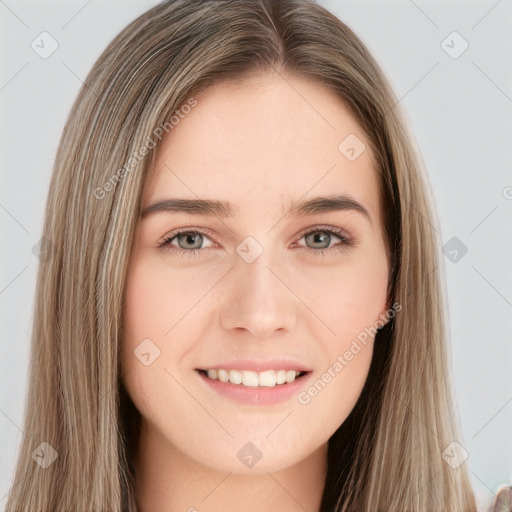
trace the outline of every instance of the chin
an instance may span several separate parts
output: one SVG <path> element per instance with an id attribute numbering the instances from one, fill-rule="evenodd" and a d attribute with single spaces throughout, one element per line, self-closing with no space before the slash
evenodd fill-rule
<path id="1" fill-rule="evenodd" d="M 290 436 L 277 436 L 271 441 L 262 435 L 260 440 L 256 437 L 237 437 L 229 440 L 228 446 L 216 445 L 220 450 L 212 453 L 212 448 L 201 452 L 201 457 L 197 460 L 202 464 L 220 472 L 231 472 L 235 474 L 248 475 L 264 474 L 278 472 L 296 464 L 308 455 L 307 453 L 301 454 L 296 451 L 296 444 Z M 209 453 L 208 457 L 204 457 L 205 453 Z"/>

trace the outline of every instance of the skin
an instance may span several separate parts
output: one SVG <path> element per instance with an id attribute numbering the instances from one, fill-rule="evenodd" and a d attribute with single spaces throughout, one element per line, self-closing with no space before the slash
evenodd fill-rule
<path id="1" fill-rule="evenodd" d="M 294 396 L 283 404 L 257 405 L 239 404 L 209 389 L 195 370 L 233 359 L 295 358 L 313 369 L 305 390 L 348 350 L 359 333 L 376 323 L 388 309 L 386 290 L 390 267 L 389 254 L 383 233 L 379 181 L 364 132 L 339 98 L 321 84 L 281 72 L 253 75 L 244 83 L 224 81 L 197 95 L 198 105 L 162 140 L 154 167 L 143 192 L 143 207 L 168 198 L 204 198 L 230 201 L 236 210 L 232 218 L 176 212 L 157 212 L 144 216 L 138 224 L 129 266 L 124 314 L 126 333 L 122 346 L 124 385 L 143 418 L 137 461 L 136 493 L 142 512 L 213 511 L 318 511 L 326 476 L 327 441 L 352 411 L 367 377 L 373 350 L 373 338 L 305 405 Z M 291 201 L 335 194 L 350 194 L 369 211 L 371 222 L 354 210 L 325 212 L 307 216 L 287 215 Z M 171 250 L 158 246 L 164 237 L 180 227 L 208 231 L 197 256 L 187 254 L 195 244 L 184 236 L 173 239 Z M 366 150 L 354 161 L 349 161 L 337 147 L 351 132 L 366 144 Z M 323 226 L 339 228 L 356 243 L 351 247 L 343 246 L 335 234 L 315 242 L 314 235 L 303 237 L 300 232 L 317 227 L 321 238 Z M 235 250 L 250 235 L 263 247 L 262 255 L 249 264 Z M 161 352 L 148 367 L 133 355 L 138 345 L 149 338 Z M 251 469 L 242 464 L 236 453 L 250 440 L 263 455 Z M 327 248 L 323 256 L 318 248 Z"/>

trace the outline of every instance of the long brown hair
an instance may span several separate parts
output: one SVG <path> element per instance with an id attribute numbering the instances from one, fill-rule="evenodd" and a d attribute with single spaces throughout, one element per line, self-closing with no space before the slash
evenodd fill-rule
<path id="1" fill-rule="evenodd" d="M 443 460 L 443 451 L 459 437 L 449 373 L 441 254 L 435 228 L 437 221 L 427 178 L 395 96 L 381 70 L 360 40 L 345 24 L 312 0 L 173 0 L 160 3 L 129 24 L 107 47 L 89 73 L 72 108 L 59 144 L 47 202 L 43 234 L 49 255 L 39 266 L 32 337 L 30 377 L 24 422 L 24 437 L 19 451 L 14 481 L 7 503 L 6 512 L 134 511 L 132 449 L 137 440 L 140 415 L 123 389 L 119 352 L 123 329 L 122 308 L 127 267 L 141 207 L 141 195 L 148 171 L 153 167 L 155 152 L 150 148 L 172 127 L 171 116 L 214 82 L 241 78 L 247 73 L 273 69 L 311 78 L 335 92 L 353 113 L 368 137 L 377 164 L 384 207 L 386 239 L 392 258 L 388 303 L 399 302 L 403 310 L 378 332 L 369 376 L 354 410 L 329 441 L 328 472 L 320 511 L 476 511 L 476 507 L 465 464 L 454 467 Z"/>

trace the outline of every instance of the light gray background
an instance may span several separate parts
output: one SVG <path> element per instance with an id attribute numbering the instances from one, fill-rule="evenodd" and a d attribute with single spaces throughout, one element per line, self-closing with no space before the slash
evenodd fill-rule
<path id="1" fill-rule="evenodd" d="M 440 219 L 443 245 L 456 236 L 467 248 L 467 253 L 455 263 L 447 257 L 443 261 L 449 299 L 452 365 L 464 446 L 469 453 L 468 468 L 482 511 L 500 485 L 512 483 L 512 272 L 511 268 L 512 240 L 512 141 L 511 0 L 441 2 L 429 0 L 363 1 L 324 0 L 319 1 L 348 24 L 366 43 L 389 78 L 405 110 L 425 160 Z M 129 1 L 74 0 L 65 2 L 0 0 L 1 73 L 0 78 L 2 185 L 0 191 L 0 221 L 2 228 L 2 263 L 0 269 L 0 304 L 2 316 L 0 363 L 0 507 L 4 507 L 12 473 L 16 448 L 22 436 L 22 417 L 27 375 L 28 349 L 38 259 L 31 250 L 41 237 L 42 219 L 55 151 L 67 114 L 86 74 L 105 46 L 128 23 L 157 2 L 147 0 Z M 60 46 L 48 59 L 42 59 L 30 46 L 43 30 L 49 32 Z M 441 42 L 456 30 L 470 46 L 455 60 L 444 51 Z M 452 37 L 446 42 L 454 53 L 461 49 L 462 41 Z"/>

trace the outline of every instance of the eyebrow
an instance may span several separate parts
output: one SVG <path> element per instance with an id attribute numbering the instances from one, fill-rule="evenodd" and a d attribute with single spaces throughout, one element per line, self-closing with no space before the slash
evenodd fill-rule
<path id="1" fill-rule="evenodd" d="M 232 204 L 226 201 L 202 199 L 174 198 L 159 201 L 148 206 L 142 211 L 141 217 L 145 217 L 150 214 L 160 212 L 169 212 L 186 213 L 196 215 L 207 215 L 218 216 L 223 218 L 234 217 L 235 209 Z M 362 204 L 352 197 L 344 194 L 336 194 L 338 195 L 322 196 L 302 201 L 293 201 L 289 209 L 288 215 L 297 216 L 305 216 L 336 211 L 354 211 L 360 214 L 372 224 L 372 220 L 368 211 Z"/>

